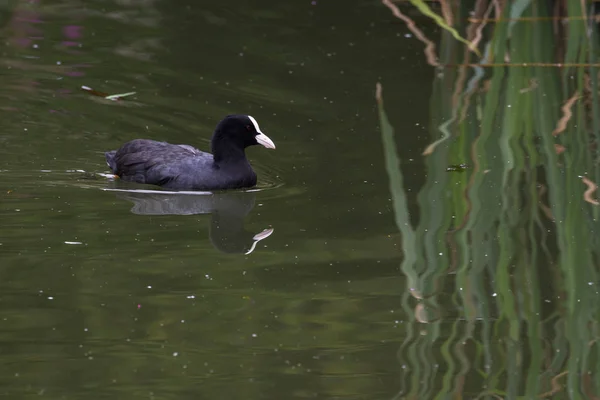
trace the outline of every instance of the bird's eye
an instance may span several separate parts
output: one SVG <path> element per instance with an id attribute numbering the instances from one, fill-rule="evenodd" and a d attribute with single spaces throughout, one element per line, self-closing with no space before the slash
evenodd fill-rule
<path id="1" fill-rule="evenodd" d="M 250 125 L 246 125 L 246 127 L 247 131 L 251 131 L 251 126 Z"/>

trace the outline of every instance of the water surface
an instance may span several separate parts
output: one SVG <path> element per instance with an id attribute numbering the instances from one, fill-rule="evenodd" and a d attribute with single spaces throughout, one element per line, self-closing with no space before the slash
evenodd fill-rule
<path id="1" fill-rule="evenodd" d="M 399 306 L 406 282 L 397 268 L 401 257 L 384 166 L 374 91 L 378 80 L 397 88 L 385 99 L 395 107 L 389 114 L 403 135 L 398 150 L 409 157 L 409 185 L 416 189 L 423 178 L 423 163 L 418 155 L 428 139 L 425 130 L 432 72 L 423 58 L 421 45 L 378 3 L 360 1 L 337 4 L 325 1 L 280 2 L 176 3 L 155 0 L 126 2 L 22 1 L 2 8 L 2 69 L 0 155 L 1 270 L 0 301 L 1 393 L 9 397 L 161 399 L 236 398 L 387 398 L 403 390 L 398 378 L 405 367 L 396 357 L 402 337 L 404 316 Z M 152 188 L 127 185 L 109 179 L 103 153 L 137 136 L 193 145 L 206 150 L 213 127 L 227 113 L 251 113 L 277 145 L 276 152 L 254 147 L 247 152 L 259 175 L 258 190 L 213 196 L 144 193 Z M 81 86 L 111 94 L 137 92 L 119 103 L 89 95 Z M 273 234 L 257 242 L 253 236 L 271 228 Z"/>

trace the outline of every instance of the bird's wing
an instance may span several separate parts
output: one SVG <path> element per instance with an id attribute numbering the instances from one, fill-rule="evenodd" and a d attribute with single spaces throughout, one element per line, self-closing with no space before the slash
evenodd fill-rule
<path id="1" fill-rule="evenodd" d="M 175 145 L 163 142 L 141 139 L 137 139 L 124 144 L 116 153 L 114 157 L 117 175 L 121 176 L 123 179 L 142 183 L 162 185 L 176 178 L 181 170 L 182 167 L 187 161 L 198 158 L 201 163 L 206 163 L 212 160 L 212 155 L 201 151 L 189 145 Z"/>

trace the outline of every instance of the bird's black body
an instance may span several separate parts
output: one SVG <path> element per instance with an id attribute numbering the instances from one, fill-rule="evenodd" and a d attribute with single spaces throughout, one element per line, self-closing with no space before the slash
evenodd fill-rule
<path id="1" fill-rule="evenodd" d="M 232 115 L 227 117 L 218 124 L 211 140 L 212 154 L 201 151 L 189 145 L 179 145 L 144 139 L 136 139 L 126 143 L 117 150 L 105 153 L 107 163 L 113 172 L 125 181 L 157 185 L 165 188 L 177 190 L 219 190 L 251 187 L 256 185 L 257 177 L 245 155 L 245 148 L 252 145 L 261 144 L 268 148 L 275 148 L 273 142 L 261 132 L 253 117 L 242 115 Z"/>

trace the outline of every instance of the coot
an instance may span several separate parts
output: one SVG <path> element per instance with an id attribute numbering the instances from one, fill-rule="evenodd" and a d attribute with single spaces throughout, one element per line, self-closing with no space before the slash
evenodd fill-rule
<path id="1" fill-rule="evenodd" d="M 124 144 L 118 150 L 105 153 L 107 164 L 116 175 L 126 181 L 156 185 L 175 190 L 219 190 L 251 187 L 256 185 L 257 177 L 245 155 L 245 147 L 258 144 L 270 149 L 275 149 L 275 144 L 261 131 L 257 122 L 251 115 L 227 115 L 216 127 L 211 140 L 211 148 L 212 154 L 201 151 L 189 145 L 177 145 L 145 139 L 135 139 Z"/>

